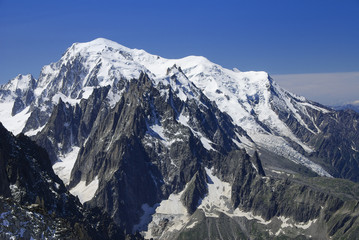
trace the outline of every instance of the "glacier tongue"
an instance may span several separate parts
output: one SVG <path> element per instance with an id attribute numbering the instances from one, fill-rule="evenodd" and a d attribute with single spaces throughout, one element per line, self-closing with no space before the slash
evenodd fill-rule
<path id="1" fill-rule="evenodd" d="M 332 177 L 332 176 L 319 165 L 311 161 L 307 158 L 294 149 L 282 138 L 277 136 L 273 136 L 266 134 L 255 134 L 251 136 L 255 142 L 262 147 L 288 159 L 296 163 L 307 167 L 315 172 L 321 176 Z"/>

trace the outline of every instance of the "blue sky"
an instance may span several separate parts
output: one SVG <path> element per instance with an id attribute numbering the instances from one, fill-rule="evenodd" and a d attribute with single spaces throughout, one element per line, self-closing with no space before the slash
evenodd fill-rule
<path id="1" fill-rule="evenodd" d="M 252 70 L 264 70 L 273 75 L 303 74 L 322 73 L 359 72 L 359 0 L 310 0 L 280 0 L 194 1 L 171 1 L 167 0 L 139 1 L 132 0 L 124 1 L 89 0 L 35 1 L 0 0 L 0 83 L 4 83 L 18 74 L 32 73 L 37 78 L 42 66 L 58 60 L 66 49 L 74 42 L 83 42 L 102 37 L 110 39 L 131 48 L 142 48 L 148 52 L 168 58 L 178 58 L 190 55 L 201 55 L 227 68 L 235 67 L 243 71 Z M 341 81 L 337 75 L 332 75 L 331 81 Z M 359 79 L 354 80 L 354 88 L 359 89 Z M 311 99 L 329 104 L 326 99 Z M 295 92 L 307 96 L 305 92 Z"/>

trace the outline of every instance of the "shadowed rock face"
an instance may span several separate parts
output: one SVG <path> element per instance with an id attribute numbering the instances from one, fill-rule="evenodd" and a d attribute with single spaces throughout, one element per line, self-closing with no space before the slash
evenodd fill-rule
<path id="1" fill-rule="evenodd" d="M 323 116 L 319 115 L 317 118 L 317 125 L 321 125 L 322 133 L 309 140 L 311 144 L 316 147 L 317 151 L 313 154 L 315 158 L 323 159 L 324 163 L 334 168 L 334 176 L 349 179 L 356 182 L 359 181 L 358 171 L 359 161 L 359 153 L 356 148 L 359 144 L 359 135 L 356 133 L 359 128 L 359 115 L 352 111 L 341 111 L 333 113 L 328 116 Z"/>
<path id="2" fill-rule="evenodd" d="M 69 193 L 63 183 L 53 171 L 51 163 L 47 153 L 44 149 L 22 134 L 15 137 L 4 128 L 0 122 L 0 164 L 1 168 L 0 175 L 0 201 L 2 216 L 9 224 L 2 225 L 0 229 L 0 234 L 1 238 L 7 239 L 13 236 L 22 235 L 18 232 L 20 224 L 23 227 L 25 236 L 40 237 L 46 236 L 50 238 L 73 239 L 124 239 L 125 237 L 120 228 L 113 223 L 113 220 L 106 215 L 95 209 L 89 210 L 85 210 L 77 199 Z M 30 221 L 33 225 L 26 223 Z M 5 212 L 12 212 L 10 215 Z M 17 228 L 12 227 L 19 225 Z"/>
<path id="3" fill-rule="evenodd" d="M 63 102 L 61 98 L 59 100 L 59 104 L 55 106 L 48 122 L 42 131 L 33 138 L 38 144 L 44 147 L 48 151 L 50 158 L 53 163 L 59 160 L 57 155 L 62 155 L 67 153 L 71 150 L 73 146 L 82 146 L 85 140 L 87 139 L 96 120 L 98 118 L 97 122 L 106 115 L 108 110 L 106 105 L 104 102 L 109 90 L 108 86 L 103 88 L 95 89 L 89 99 L 82 101 L 74 106 Z"/>
<path id="4" fill-rule="evenodd" d="M 197 171 L 188 184 L 185 191 L 182 196 L 182 201 L 188 212 L 188 213 L 193 214 L 206 194 L 208 193 L 206 180 L 207 178 L 204 172 L 200 171 L 198 173 Z"/>
<path id="5" fill-rule="evenodd" d="M 8 152 L 10 148 L 9 145 L 11 144 L 10 139 L 11 141 L 11 135 L 1 124 L 0 126 L 1 140 L 0 138 L 1 143 L 0 154 L 0 194 L 5 197 L 7 197 L 11 196 L 9 178 L 8 180 L 7 173 L 7 164 L 9 156 Z"/>
<path id="6" fill-rule="evenodd" d="M 75 186 L 81 181 L 91 182 L 97 176 L 100 180 L 99 187 L 94 198 L 85 204 L 89 206 L 99 206 L 112 215 L 116 221 L 130 231 L 139 218 L 142 204 L 153 205 L 173 192 L 181 191 L 184 187 L 194 176 L 196 172 L 202 171 L 199 177 L 194 181 L 194 186 L 184 201 L 190 211 L 194 211 L 200 198 L 204 197 L 206 190 L 204 185 L 206 178 L 203 172 L 203 164 L 213 158 L 219 158 L 221 154 L 236 147 L 229 137 L 235 137 L 234 128 L 229 117 L 221 113 L 204 97 L 202 101 L 206 103 L 207 107 L 199 108 L 193 99 L 184 103 L 174 96 L 170 88 L 162 86 L 168 92 L 168 96 L 162 96 L 145 74 L 138 80 L 132 80 L 127 91 L 113 109 L 99 112 L 85 145 L 81 149 L 73 169 L 69 189 Z M 213 140 L 213 149 L 218 149 L 216 154 L 207 151 L 197 137 L 195 137 L 193 131 L 199 132 Z M 189 123 L 195 130 L 191 130 L 177 121 L 181 112 L 187 115 Z M 39 136 L 41 143 L 41 136 L 48 136 L 44 130 Z M 217 118 L 219 114 L 223 118 Z M 202 124 L 209 127 L 204 128 Z"/>
<path id="7" fill-rule="evenodd" d="M 4 182 L 6 185 L 1 186 L 4 190 L 2 193 L 3 196 L 9 196 L 10 184 L 12 189 L 11 194 L 20 204 L 29 204 L 34 203 L 37 201 L 42 201 L 47 204 L 44 208 L 55 211 L 57 209 L 52 209 L 53 205 L 57 206 L 58 205 L 55 201 L 59 201 L 59 205 L 61 200 L 56 200 L 56 196 L 66 192 L 67 191 L 62 182 L 54 173 L 46 151 L 42 148 L 38 146 L 27 137 L 22 134 L 16 137 L 9 133 L 1 124 L 0 129 L 2 138 L 1 139 L 0 155 L 4 168 L 2 168 L 2 178 L 6 180 Z M 60 204 L 59 207 L 58 211 L 62 211 Z M 50 188 L 54 193 L 50 192 Z"/>

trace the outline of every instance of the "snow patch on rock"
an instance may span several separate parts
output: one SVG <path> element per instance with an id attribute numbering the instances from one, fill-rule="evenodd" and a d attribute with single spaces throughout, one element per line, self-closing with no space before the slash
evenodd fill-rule
<path id="1" fill-rule="evenodd" d="M 14 101 L 9 101 L 11 102 L 0 102 L 0 121 L 8 131 L 12 132 L 15 135 L 19 134 L 25 126 L 25 125 L 27 121 L 30 116 L 31 112 L 29 112 L 30 108 L 30 106 L 27 107 L 20 112 L 14 116 L 11 115 L 13 106 L 14 105 Z"/>
<path id="2" fill-rule="evenodd" d="M 76 196 L 78 196 L 79 199 L 82 204 L 85 202 L 89 201 L 94 197 L 99 185 L 99 180 L 97 175 L 94 180 L 88 184 L 86 184 L 86 181 L 80 181 L 76 186 L 71 189 L 70 188 L 70 193 Z"/>
<path id="3" fill-rule="evenodd" d="M 156 209 L 154 214 L 152 216 L 152 221 L 148 225 L 148 230 L 143 232 L 144 236 L 148 239 L 153 238 L 157 239 L 162 237 L 158 236 L 156 237 L 152 235 L 152 231 L 155 227 L 159 225 L 161 221 L 169 220 L 168 228 L 165 233 L 168 233 L 178 231 L 185 227 L 189 220 L 190 215 L 188 214 L 187 210 L 181 201 L 181 195 L 185 192 L 187 185 L 186 185 L 185 189 L 178 194 L 172 193 L 167 200 L 163 200 Z"/>
<path id="4" fill-rule="evenodd" d="M 62 156 L 59 156 L 59 161 L 54 164 L 53 167 L 54 172 L 57 174 L 64 183 L 66 185 L 68 185 L 70 181 L 71 172 L 74 165 L 76 161 L 80 148 L 78 147 L 73 147 L 71 151 L 66 154 Z"/>

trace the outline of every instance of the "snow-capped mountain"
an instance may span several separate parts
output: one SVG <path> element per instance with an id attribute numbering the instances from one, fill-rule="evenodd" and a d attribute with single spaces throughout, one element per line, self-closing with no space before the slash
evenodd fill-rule
<path id="1" fill-rule="evenodd" d="M 110 86 L 110 91 L 106 99 L 112 107 L 119 100 L 127 82 L 132 79 L 137 79 L 143 71 L 147 74 L 155 85 L 170 85 L 175 91 L 181 100 L 196 98 L 199 90 L 211 100 L 215 102 L 220 110 L 230 115 L 236 125 L 242 127 L 256 144 L 246 138 L 240 143 L 240 147 L 244 147 L 250 152 L 259 147 L 284 157 L 296 163 L 302 164 L 320 175 L 331 176 L 326 169 L 310 160 L 307 156 L 313 152 L 313 146 L 307 143 L 308 139 L 301 137 L 302 133 L 295 133 L 287 121 L 300 125 L 301 131 L 312 136 L 320 134 L 320 129 L 312 113 L 325 114 L 331 113 L 330 109 L 307 100 L 281 88 L 264 72 L 241 72 L 237 70 L 229 70 L 211 62 L 203 57 L 192 56 L 179 59 L 165 59 L 148 53 L 142 50 L 130 49 L 109 40 L 99 38 L 89 43 L 75 43 L 66 52 L 59 61 L 43 68 L 37 81 L 30 76 L 19 76 L 2 87 L 1 114 L 1 120 L 7 128 L 15 133 L 24 132 L 28 135 L 34 135 L 46 124 L 53 108 L 58 102 L 60 98 L 64 101 L 73 105 L 90 96 L 94 88 Z M 177 82 L 169 81 L 173 66 L 180 72 Z M 294 149 L 291 143 L 295 144 L 300 150 Z"/>
<path id="2" fill-rule="evenodd" d="M 337 213 L 348 221 L 344 213 L 347 199 L 329 195 L 318 180 L 306 180 L 307 177 L 321 176 L 337 185 L 341 185 L 337 177 L 359 181 L 359 141 L 358 134 L 359 115 L 352 112 L 338 112 L 284 90 L 266 72 L 242 72 L 223 68 L 203 57 L 191 56 L 180 59 L 167 59 L 136 49 L 130 49 L 109 40 L 100 38 L 87 43 L 74 43 L 64 54 L 59 61 L 43 67 L 38 80 L 29 75 L 16 77 L 0 89 L 0 121 L 15 134 L 22 132 L 31 137 L 48 151 L 55 172 L 87 208 L 98 207 L 112 216 L 117 224 L 129 232 L 141 231 L 145 236 L 163 239 L 172 237 L 185 238 L 189 234 L 203 239 L 205 235 L 193 235 L 217 226 L 214 236 L 220 236 L 226 227 L 214 219 L 218 218 L 234 227 L 226 238 L 236 238 L 234 233 L 239 232 L 248 238 L 260 233 L 263 237 L 329 234 L 333 236 L 346 227 L 346 222 L 340 227 L 328 222 Z M 249 230 L 255 225 L 261 229 L 254 233 Z"/>
<path id="3" fill-rule="evenodd" d="M 312 152 L 311 148 L 295 135 L 287 125 L 279 118 L 277 113 L 272 109 L 271 104 L 288 113 L 309 131 L 314 134 L 318 131 L 311 119 L 309 124 L 305 123 L 300 115 L 308 115 L 305 108 L 309 108 L 326 113 L 330 111 L 326 108 L 317 106 L 280 88 L 265 72 L 242 72 L 229 70 L 217 65 L 202 57 L 191 56 L 181 59 L 166 59 L 149 54 L 142 50 L 129 49 L 114 42 L 104 39 L 97 39 L 91 42 L 73 44 L 58 62 L 43 67 L 39 78 L 36 82 L 29 75 L 24 78 L 33 80 L 21 81 L 21 75 L 3 86 L 3 90 L 14 92 L 30 91 L 34 96 L 33 110 L 24 109 L 29 103 L 20 104 L 22 108 L 16 107 L 15 100 L 19 98 L 14 94 L 2 104 L 13 104 L 12 114 L 3 114 L 1 120 L 9 120 L 9 124 L 5 126 L 16 133 L 23 131 L 29 135 L 37 133 L 46 123 L 53 108 L 58 102 L 60 97 L 63 101 L 73 105 L 89 97 L 95 87 L 111 86 L 107 99 L 112 107 L 120 98 L 127 80 L 139 78 L 141 72 L 147 73 L 155 85 L 162 84 L 171 86 L 181 100 L 198 97 L 199 88 L 212 101 L 216 102 L 220 110 L 230 115 L 236 125 L 241 126 L 256 143 L 262 147 L 310 168 L 319 174 L 329 176 L 324 169 L 293 149 L 283 137 L 288 138 L 298 144 L 308 153 Z M 180 75 L 176 82 L 169 80 L 173 66 L 179 66 Z M 240 144 L 249 150 L 255 148 L 247 138 Z M 14 121 L 14 117 L 18 117 L 18 127 L 11 126 Z"/>

